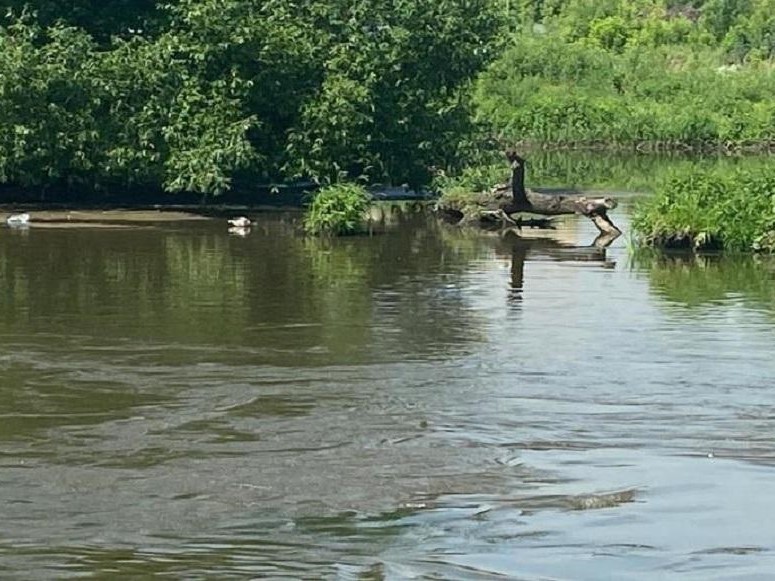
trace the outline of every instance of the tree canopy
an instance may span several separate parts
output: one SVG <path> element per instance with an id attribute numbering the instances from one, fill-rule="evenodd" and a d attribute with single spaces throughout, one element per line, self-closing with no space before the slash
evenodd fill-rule
<path id="1" fill-rule="evenodd" d="M 58 0 L 4 0 L 0 5 L 9 12 L 18 16 L 26 12 L 35 15 L 37 21 L 45 27 L 58 23 L 83 29 L 100 41 L 109 41 L 112 35 L 127 35 L 140 30 L 150 32 L 162 22 L 164 13 L 160 8 L 161 3 L 154 0 L 69 0 L 65 2 Z"/>
<path id="2" fill-rule="evenodd" d="M 362 180 L 424 183 L 434 167 L 452 163 L 469 127 L 468 84 L 491 58 L 502 15 L 490 0 L 346 0 L 299 2 L 284 0 L 214 0 L 71 2 L 10 0 L 8 14 L 0 23 L 0 182 L 40 187 L 74 187 L 100 190 L 146 188 L 219 194 L 236 184 L 304 177 L 332 181 L 343 175 Z"/>

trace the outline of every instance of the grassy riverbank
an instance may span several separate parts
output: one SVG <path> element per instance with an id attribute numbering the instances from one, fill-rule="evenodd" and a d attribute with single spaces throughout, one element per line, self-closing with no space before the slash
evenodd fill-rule
<path id="1" fill-rule="evenodd" d="M 477 91 L 479 118 L 500 141 L 546 145 L 562 148 L 576 147 L 636 149 L 640 151 L 691 150 L 697 151 L 720 150 L 761 151 L 771 149 L 775 143 L 775 105 L 771 97 L 775 90 L 775 73 L 770 61 L 748 64 L 739 68 L 724 68 L 722 59 L 712 51 L 696 51 L 689 48 L 640 50 L 617 54 L 584 45 L 564 43 L 550 38 L 523 38 L 481 79 Z"/>
<path id="2" fill-rule="evenodd" d="M 644 244 L 657 247 L 707 249 L 722 248 L 726 250 L 743 251 L 775 252 L 775 171 L 766 167 L 756 171 L 739 170 L 730 172 L 716 170 L 701 170 L 672 176 L 661 185 L 656 194 L 637 207 L 633 220 L 633 226 Z"/>
<path id="3" fill-rule="evenodd" d="M 775 106 L 771 97 L 775 89 L 775 65 L 773 61 L 772 23 L 767 2 L 753 0 L 732 4 L 709 1 L 682 5 L 656 0 L 590 2 L 583 0 L 565 0 L 522 16 L 501 57 L 480 77 L 474 96 L 479 120 L 490 135 L 507 144 L 524 143 L 556 148 L 618 148 L 645 151 L 686 150 L 698 151 L 719 150 L 763 151 L 775 146 Z"/>
<path id="4" fill-rule="evenodd" d="M 511 12 L 512 29 L 501 54 L 478 79 L 473 93 L 478 122 L 487 136 L 501 149 L 515 145 L 542 150 L 593 150 L 602 159 L 615 150 L 646 152 L 739 153 L 770 152 L 775 145 L 775 21 L 772 17 L 773 3 L 768 0 L 701 0 L 680 3 L 669 0 L 559 0 L 555 2 L 518 2 Z M 737 251 L 775 251 L 775 209 L 772 196 L 775 175 L 765 162 L 742 168 L 725 160 L 717 168 L 699 161 L 671 167 L 657 165 L 642 178 L 616 172 L 595 180 L 569 172 L 552 173 L 535 153 L 529 157 L 528 180 L 529 184 L 657 192 L 652 199 L 638 206 L 633 225 L 642 244 L 661 247 L 722 248 Z M 458 197 L 487 188 L 506 177 L 500 161 L 487 161 L 457 176 L 438 180 L 446 196 Z"/>
<path id="5" fill-rule="evenodd" d="M 526 183 L 531 187 L 554 187 L 615 192 L 651 193 L 656 191 L 664 181 L 673 175 L 698 171 L 716 171 L 727 173 L 743 170 L 757 171 L 773 163 L 773 158 L 768 155 L 749 155 L 741 156 L 719 155 L 652 154 L 643 155 L 620 151 L 610 152 L 583 150 L 526 150 L 523 155 L 527 160 L 527 170 Z M 439 175 L 435 184 L 437 190 L 443 193 L 460 193 L 485 191 L 509 178 L 509 169 L 502 151 L 494 151 L 481 155 L 478 162 L 453 175 Z"/>

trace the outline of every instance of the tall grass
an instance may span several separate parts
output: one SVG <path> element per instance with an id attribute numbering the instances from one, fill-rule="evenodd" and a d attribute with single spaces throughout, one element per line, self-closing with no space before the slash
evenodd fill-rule
<path id="1" fill-rule="evenodd" d="M 700 170 L 684 174 L 676 174 L 665 181 L 655 195 L 636 207 L 632 225 L 646 245 L 662 247 L 680 247 L 701 249 L 712 248 L 741 251 L 775 252 L 775 170 L 768 168 L 757 170 L 737 170 L 729 173 L 716 170 Z"/>
<path id="2" fill-rule="evenodd" d="M 685 45 L 657 46 L 635 46 L 617 53 L 586 42 L 570 42 L 556 35 L 522 35 L 514 38 L 510 47 L 480 78 L 475 91 L 478 120 L 489 133 L 504 141 L 563 147 L 614 147 L 647 150 L 767 149 L 775 145 L 775 67 L 768 61 L 751 62 L 741 66 L 728 66 L 721 48 Z"/>

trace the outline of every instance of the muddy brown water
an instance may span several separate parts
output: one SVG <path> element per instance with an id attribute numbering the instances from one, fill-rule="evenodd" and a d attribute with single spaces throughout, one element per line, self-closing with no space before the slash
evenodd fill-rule
<path id="1" fill-rule="evenodd" d="M 85 577 L 424 579 L 768 578 L 775 569 L 775 305 L 774 266 L 766 260 L 632 256 L 623 237 L 605 252 L 587 247 L 595 233 L 586 222 L 570 219 L 549 237 L 507 238 L 476 236 L 441 226 L 420 213 L 387 213 L 392 224 L 385 234 L 324 242 L 301 237 L 295 214 L 263 215 L 249 233 L 229 233 L 223 220 L 159 221 L 138 226 L 0 229 L 0 577 L 26 579 Z M 626 210 L 616 217 L 627 228 Z"/>

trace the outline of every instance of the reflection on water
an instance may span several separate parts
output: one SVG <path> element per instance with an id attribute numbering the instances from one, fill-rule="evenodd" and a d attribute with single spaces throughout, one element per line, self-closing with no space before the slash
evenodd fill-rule
<path id="1" fill-rule="evenodd" d="M 299 236 L 296 215 L 274 215 L 258 221 L 245 236 L 231 235 L 220 221 L 159 224 L 143 228 L 32 228 L 24 232 L 0 231 L 0 577 L 37 579 L 75 575 L 209 577 L 468 578 L 491 575 L 527 578 L 767 576 L 775 563 L 769 519 L 775 475 L 775 391 L 773 265 L 766 260 L 629 256 L 621 239 L 608 248 L 594 246 L 595 229 L 584 220 L 567 219 L 552 235 L 532 233 L 482 236 L 440 225 L 422 214 L 389 211 L 382 217 L 391 226 L 376 235 L 324 241 Z"/>
<path id="2" fill-rule="evenodd" d="M 496 256 L 510 260 L 511 282 L 510 297 L 514 303 L 519 303 L 522 299 L 523 292 L 525 287 L 525 265 L 529 260 L 536 261 L 546 260 L 563 262 L 582 263 L 586 262 L 596 263 L 605 268 L 615 268 L 616 262 L 608 259 L 608 247 L 615 238 L 612 239 L 603 234 L 599 234 L 589 245 L 580 245 L 574 241 L 564 240 L 541 233 L 530 236 L 530 231 L 517 232 L 510 230 L 500 237 L 500 245 L 496 252 Z"/>
<path id="3" fill-rule="evenodd" d="M 760 308 L 771 313 L 775 308 L 775 263 L 772 257 L 742 256 L 697 256 L 690 254 L 662 255 L 644 252 L 636 255 L 634 261 L 638 268 L 648 271 L 651 283 L 656 292 L 667 301 L 692 308 L 712 307 L 731 302 L 738 302 L 753 308 Z"/>

